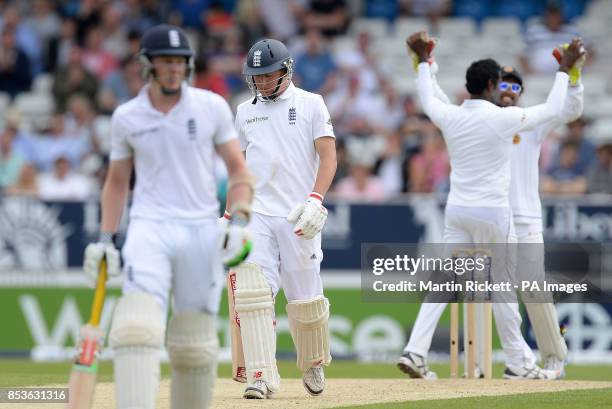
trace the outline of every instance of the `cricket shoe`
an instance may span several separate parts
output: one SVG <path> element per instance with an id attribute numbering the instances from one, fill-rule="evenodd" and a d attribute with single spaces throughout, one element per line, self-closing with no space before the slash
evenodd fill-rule
<path id="1" fill-rule="evenodd" d="M 318 396 L 322 394 L 324 390 L 325 386 L 325 379 L 324 372 L 322 366 L 318 365 L 310 368 L 304 372 L 302 377 L 303 385 L 307 392 L 312 396 Z"/>
<path id="2" fill-rule="evenodd" d="M 270 398 L 273 392 L 271 392 L 264 380 L 256 380 L 254 383 L 246 388 L 243 397 L 246 399 L 263 399 Z"/>
<path id="3" fill-rule="evenodd" d="M 437 374 L 434 372 L 429 370 L 424 357 L 417 354 L 411 352 L 407 352 L 402 355 L 399 360 L 397 364 L 398 368 L 403 372 L 409 375 L 411 378 L 432 380 L 438 379 Z"/>
<path id="4" fill-rule="evenodd" d="M 559 376 L 555 379 L 560 379 L 565 377 L 565 371 L 564 369 L 565 365 L 565 361 L 561 360 L 554 356 L 550 356 L 545 360 L 544 364 L 543 369 L 548 370 L 557 371 Z"/>
<path id="5" fill-rule="evenodd" d="M 506 367 L 504 374 L 505 379 L 517 380 L 528 379 L 550 380 L 554 380 L 559 379 L 560 373 L 558 370 L 551 370 L 543 369 L 535 365 L 529 368 L 525 367 Z"/>

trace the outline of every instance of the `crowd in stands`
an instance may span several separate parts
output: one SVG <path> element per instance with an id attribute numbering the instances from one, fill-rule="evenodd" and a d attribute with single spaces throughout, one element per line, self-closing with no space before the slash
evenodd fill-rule
<path id="1" fill-rule="evenodd" d="M 567 20 L 586 12 L 588 0 L 564 1 L 561 8 L 546 6 L 545 1 L 391 0 L 135 0 L 21 0 L 0 2 L 0 123 L 0 195 L 25 195 L 46 200 L 82 200 L 99 194 L 108 160 L 110 115 L 117 106 L 135 96 L 144 84 L 136 56 L 143 31 L 165 21 L 185 28 L 196 51 L 194 85 L 223 95 L 233 107 L 250 96 L 241 74 L 245 52 L 258 39 L 268 35 L 287 42 L 295 59 L 294 82 L 301 88 L 324 95 L 337 135 L 338 169 L 332 190 L 337 197 L 361 201 L 381 201 L 406 192 L 448 192 L 450 164 L 444 141 L 438 129 L 421 113 L 416 95 L 398 92 L 392 80 L 389 68 L 380 62 L 369 32 L 356 32 L 350 28 L 355 18 L 383 18 L 392 21 L 403 16 L 421 16 L 434 24 L 445 16 L 469 16 L 479 21 L 486 16 L 518 16 L 524 20 L 541 14 L 543 20 L 524 29 L 525 50 L 520 60 L 523 73 L 549 73 L 557 68 L 549 53 L 553 47 L 580 33 Z M 549 194 L 612 193 L 612 143 L 594 144 L 589 136 L 591 119 L 583 117 L 549 135 L 542 149 L 542 191 Z M 47 116 L 28 116 L 22 111 L 26 101 L 41 101 L 47 98 L 51 103 Z M 332 47 L 336 38 L 350 34 L 351 47 Z M 414 76 L 406 57 L 405 76 Z M 459 103 L 465 94 L 453 101 Z"/>

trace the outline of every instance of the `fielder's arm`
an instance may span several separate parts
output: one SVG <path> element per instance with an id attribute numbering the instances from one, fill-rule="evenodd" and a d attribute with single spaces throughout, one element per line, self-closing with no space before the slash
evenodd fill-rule
<path id="1" fill-rule="evenodd" d="M 130 158 L 118 160 L 111 160 L 107 176 L 103 188 L 101 198 L 102 213 L 101 224 L 101 232 L 116 233 L 129 191 L 130 181 L 133 165 L 133 160 L 130 156 Z"/>

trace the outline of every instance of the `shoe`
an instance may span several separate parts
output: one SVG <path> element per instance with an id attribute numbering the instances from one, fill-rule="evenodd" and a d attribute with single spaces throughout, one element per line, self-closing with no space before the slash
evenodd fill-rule
<path id="1" fill-rule="evenodd" d="M 506 367 L 504 374 L 504 379 L 510 379 L 514 380 L 523 379 L 533 379 L 550 380 L 554 380 L 559 379 L 559 371 L 543 369 L 535 365 L 531 368 L 523 367 Z"/>
<path id="2" fill-rule="evenodd" d="M 264 380 L 256 380 L 254 384 L 247 387 L 243 395 L 244 399 L 264 399 L 269 398 L 272 394 Z"/>
<path id="3" fill-rule="evenodd" d="M 322 394 L 324 390 L 325 386 L 325 378 L 323 368 L 319 365 L 310 368 L 304 372 L 302 377 L 303 385 L 307 392 L 312 396 L 318 396 Z"/>
<path id="4" fill-rule="evenodd" d="M 564 369 L 565 365 L 565 361 L 559 359 L 555 356 L 549 356 L 544 362 L 543 370 L 544 369 L 548 370 L 557 371 L 558 373 L 558 378 L 556 379 L 560 379 L 565 377 L 565 371 Z"/>
<path id="5" fill-rule="evenodd" d="M 419 379 L 427 379 L 429 380 L 438 379 L 437 374 L 434 372 L 429 370 L 424 357 L 417 354 L 411 352 L 407 352 L 402 355 L 399 360 L 397 364 L 398 368 L 403 372 L 407 374 L 412 378 Z"/>

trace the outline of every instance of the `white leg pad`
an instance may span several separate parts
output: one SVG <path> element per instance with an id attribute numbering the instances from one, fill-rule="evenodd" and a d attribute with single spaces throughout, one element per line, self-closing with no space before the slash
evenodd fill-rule
<path id="1" fill-rule="evenodd" d="M 246 369 L 247 383 L 252 384 L 257 380 L 264 380 L 271 392 L 277 392 L 280 387 L 280 377 L 278 373 L 275 354 L 276 350 L 276 336 L 274 326 L 274 301 L 272 297 L 272 292 L 260 267 L 252 263 L 242 263 L 236 270 L 235 309 L 239 317 Z"/>
<path id="2" fill-rule="evenodd" d="M 160 349 L 163 344 L 165 328 L 165 317 L 162 309 L 151 295 L 144 293 L 131 293 L 123 296 L 119 301 L 114 312 L 112 325 L 109 337 L 109 342 L 114 352 L 114 366 L 117 409 L 154 409 L 156 403 L 160 377 L 159 358 Z"/>
<path id="3" fill-rule="evenodd" d="M 297 351 L 297 365 L 300 370 L 305 371 L 314 366 L 319 365 L 327 365 L 331 362 L 330 345 L 330 339 L 328 323 L 329 317 L 329 302 L 325 297 L 320 296 L 311 300 L 300 300 L 290 301 L 287 305 L 287 310 L 289 321 L 291 334 Z"/>
<path id="4" fill-rule="evenodd" d="M 524 303 L 534 331 L 539 351 L 543 360 L 550 356 L 554 356 L 562 361 L 566 359 L 568 352 L 566 342 L 561 334 L 556 311 L 553 303 Z"/>
<path id="5" fill-rule="evenodd" d="M 217 369 L 217 357 L 219 346 L 216 329 L 216 317 L 209 314 L 193 311 L 188 311 L 175 314 L 169 322 L 167 334 L 167 348 L 172 368 L 171 383 L 171 409 L 200 409 L 209 408 L 212 398 Z"/>

